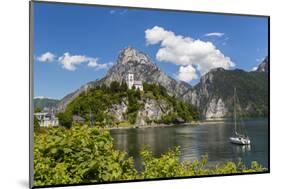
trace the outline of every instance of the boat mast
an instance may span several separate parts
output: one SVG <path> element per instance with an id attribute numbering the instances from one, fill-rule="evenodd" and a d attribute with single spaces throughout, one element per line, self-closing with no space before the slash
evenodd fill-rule
<path id="1" fill-rule="evenodd" d="M 234 129 L 236 136 L 237 134 L 237 128 L 236 115 L 236 89 L 234 86 L 234 116 L 235 130 Z"/>

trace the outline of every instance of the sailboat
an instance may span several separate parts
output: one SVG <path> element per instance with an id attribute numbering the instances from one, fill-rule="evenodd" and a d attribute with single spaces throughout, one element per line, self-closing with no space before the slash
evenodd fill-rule
<path id="1" fill-rule="evenodd" d="M 235 144 L 244 145 L 250 145 L 251 142 L 249 137 L 247 135 L 245 130 L 245 126 L 244 125 L 240 125 L 241 128 L 238 133 L 237 120 L 237 103 L 239 103 L 239 101 L 238 97 L 236 93 L 236 88 L 234 88 L 234 135 L 229 138 L 231 143 Z"/>

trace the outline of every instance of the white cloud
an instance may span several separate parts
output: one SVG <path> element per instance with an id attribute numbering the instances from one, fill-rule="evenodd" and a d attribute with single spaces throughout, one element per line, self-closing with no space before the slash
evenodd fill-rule
<path id="1" fill-rule="evenodd" d="M 259 68 L 256 66 L 254 67 L 253 67 L 251 71 L 255 71 Z"/>
<path id="2" fill-rule="evenodd" d="M 101 64 L 98 63 L 98 58 L 95 58 L 82 55 L 71 55 L 70 53 L 66 52 L 64 55 L 58 58 L 58 61 L 61 65 L 62 63 L 63 68 L 69 70 L 69 71 L 73 71 L 76 70 L 77 66 L 84 63 L 87 63 L 87 66 L 93 68 L 97 70 L 103 69 L 107 69 L 114 64 L 112 62 Z"/>
<path id="3" fill-rule="evenodd" d="M 211 69 L 218 67 L 229 69 L 235 66 L 231 59 L 223 54 L 220 50 L 216 48 L 212 42 L 206 42 L 199 39 L 194 39 L 190 37 L 185 37 L 180 35 L 176 35 L 174 32 L 165 30 L 164 28 L 156 26 L 145 31 L 145 36 L 147 45 L 151 45 L 160 44 L 160 48 L 155 56 L 158 61 L 164 61 L 172 63 L 177 65 L 186 67 L 190 65 L 198 72 L 202 75 L 206 73 Z M 191 71 L 191 67 L 187 68 Z M 194 74 L 192 78 L 195 78 Z"/>
<path id="4" fill-rule="evenodd" d="M 76 66 L 82 63 L 91 61 L 94 59 L 83 55 L 71 55 L 71 54 L 67 52 L 62 55 L 64 56 L 59 57 L 58 61 L 59 61 L 60 64 L 62 64 L 63 68 L 69 70 L 69 71 L 73 71 L 76 70 Z"/>
<path id="5" fill-rule="evenodd" d="M 89 61 L 88 66 L 97 69 L 95 70 L 107 69 L 113 65 L 113 62 L 110 62 L 102 64 L 98 64 L 97 61 L 98 60 L 91 60 L 93 61 Z"/>
<path id="6" fill-rule="evenodd" d="M 213 36 L 217 37 L 221 37 L 225 34 L 223 33 L 218 32 L 215 32 L 211 33 L 206 33 L 204 36 L 208 37 Z"/>
<path id="7" fill-rule="evenodd" d="M 37 58 L 38 61 L 43 62 L 53 62 L 55 60 L 56 56 L 50 52 L 45 52 L 47 53 L 44 53 L 38 57 Z"/>
<path id="8" fill-rule="evenodd" d="M 195 79 L 198 79 L 198 74 L 197 76 L 196 69 L 191 65 L 187 65 L 189 66 L 180 66 L 179 71 L 177 78 L 182 81 L 189 82 Z"/>

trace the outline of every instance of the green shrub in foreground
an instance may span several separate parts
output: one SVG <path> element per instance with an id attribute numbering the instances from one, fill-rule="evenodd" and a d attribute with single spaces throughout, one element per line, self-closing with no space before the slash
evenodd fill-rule
<path id="1" fill-rule="evenodd" d="M 34 185 L 38 186 L 64 184 L 93 183 L 98 182 L 128 180 L 145 179 L 191 176 L 222 174 L 232 174 L 246 172 L 261 172 L 266 170 L 256 162 L 252 162 L 252 167 L 248 170 L 242 162 L 236 164 L 232 162 L 225 163 L 212 168 L 206 167 L 207 161 L 207 156 L 203 156 L 201 160 L 196 160 L 192 162 L 185 161 L 180 163 L 180 152 L 179 148 L 167 152 L 156 158 L 149 149 L 144 149 L 141 153 L 143 168 L 143 172 L 137 172 L 134 166 L 133 158 L 128 157 L 126 153 L 113 149 L 113 140 L 107 130 L 99 128 L 92 128 L 85 126 L 73 126 L 69 129 L 63 128 L 49 128 L 34 133 Z"/>
<path id="2" fill-rule="evenodd" d="M 113 142 L 108 131 L 95 128 L 90 128 L 86 126 L 74 126 L 70 129 L 60 128 L 51 128 L 43 132 L 34 134 L 34 181 L 35 179 L 34 185 L 37 186 L 61 184 L 65 184 L 97 182 L 117 180 L 131 180 L 136 178 L 137 173 L 134 167 L 134 163 L 132 158 L 128 158 L 125 152 L 118 151 L 113 149 Z"/>

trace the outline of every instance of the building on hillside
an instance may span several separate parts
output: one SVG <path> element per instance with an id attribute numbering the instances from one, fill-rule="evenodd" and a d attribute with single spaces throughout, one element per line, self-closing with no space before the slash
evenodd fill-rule
<path id="1" fill-rule="evenodd" d="M 132 89 L 134 86 L 136 90 L 139 89 L 141 91 L 143 91 L 143 86 L 142 81 L 134 80 L 134 74 L 130 72 L 129 72 L 126 77 L 126 82 L 129 89 Z"/>
<path id="2" fill-rule="evenodd" d="M 39 113 L 34 113 L 34 115 L 38 120 L 40 127 L 55 127 L 59 125 L 59 121 L 57 117 L 52 113 L 46 112 L 37 112 Z"/>
<path id="3" fill-rule="evenodd" d="M 77 115 L 73 115 L 72 118 L 73 122 L 76 123 L 80 123 L 81 124 L 85 122 L 85 119 L 82 117 Z"/>

